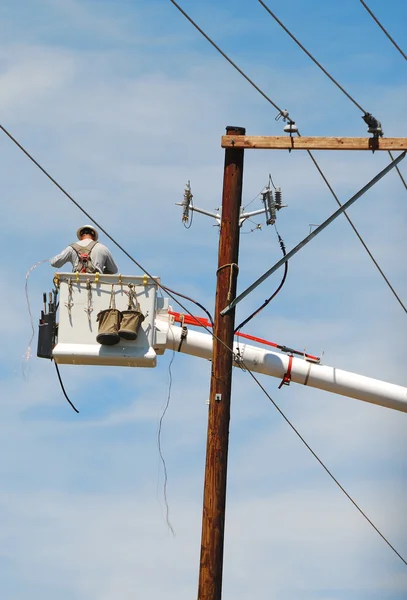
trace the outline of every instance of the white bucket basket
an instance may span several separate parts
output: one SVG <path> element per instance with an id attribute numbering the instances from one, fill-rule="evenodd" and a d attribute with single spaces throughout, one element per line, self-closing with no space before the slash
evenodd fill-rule
<path id="1" fill-rule="evenodd" d="M 140 277 L 78 273 L 57 273 L 55 279 L 59 292 L 58 331 L 57 342 L 53 350 L 53 358 L 57 363 L 66 364 L 100 365 L 144 367 L 156 367 L 156 355 L 165 351 L 166 336 L 155 329 L 155 318 L 157 310 L 165 310 L 167 301 L 157 296 L 159 278 Z M 102 345 L 97 342 L 98 329 L 97 316 L 99 312 L 108 309 L 113 295 L 114 304 L 119 311 L 126 311 L 128 307 L 130 283 L 144 318 L 135 341 L 121 338 L 119 343 L 112 346 Z"/>

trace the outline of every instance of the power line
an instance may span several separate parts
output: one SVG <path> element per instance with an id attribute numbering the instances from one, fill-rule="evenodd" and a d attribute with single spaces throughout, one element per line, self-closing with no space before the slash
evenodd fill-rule
<path id="1" fill-rule="evenodd" d="M 395 41 L 390 35 L 378 19 L 373 13 L 371 10 L 363 0 L 360 0 L 361 3 L 374 20 L 377 24 L 382 30 L 391 42 L 403 57 L 406 61 L 407 60 L 407 56 L 398 45 Z"/>
<path id="2" fill-rule="evenodd" d="M 400 178 L 406 190 L 407 190 L 407 185 L 405 179 L 404 179 L 398 166 L 396 166 L 396 170 L 399 175 Z M 388 151 L 389 157 L 390 155 L 391 160 L 394 160 L 394 158 L 391 152 L 392 151 Z"/>
<path id="3" fill-rule="evenodd" d="M 259 2 L 266 10 L 270 15 L 286 32 L 293 40 L 309 57 L 324 73 L 355 105 L 365 114 L 367 114 L 367 112 L 334 78 L 324 68 L 311 54 L 299 41 L 289 30 L 278 18 L 262 0 L 258 0 Z"/>
<path id="4" fill-rule="evenodd" d="M 359 512 L 393 551 L 407 567 L 407 562 L 403 557 L 381 532 L 346 490 L 339 482 L 328 468 L 318 456 L 291 422 L 268 393 L 254 374 L 247 368 L 248 372 L 253 379 L 283 418 L 323 468 L 326 472 L 355 507 Z M 244 362 L 242 367 L 245 369 Z"/>
<path id="5" fill-rule="evenodd" d="M 183 15 L 206 39 L 245 79 L 281 114 L 283 112 L 276 103 L 272 100 L 246 75 L 229 57 L 226 53 L 222 51 L 220 47 L 207 35 L 187 13 L 179 6 L 175 0 L 169 0 Z M 291 119 L 287 118 L 287 122 L 291 122 Z"/>
<path id="6" fill-rule="evenodd" d="M 385 274 L 379 265 L 358 231 L 353 222 L 348 215 L 346 211 L 343 213 L 354 232 L 363 246 L 376 267 L 389 288 L 404 311 L 407 315 L 407 309 Z M 342 208 L 342 204 L 320 168 L 313 155 L 308 149 L 307 152 L 314 163 L 318 171 L 326 184 L 330 190 L 338 205 Z M 389 153 L 393 161 L 394 159 L 390 151 Z M 402 178 L 403 183 L 406 186 L 404 179 Z M 397 165 L 394 167 L 399 170 Z"/>

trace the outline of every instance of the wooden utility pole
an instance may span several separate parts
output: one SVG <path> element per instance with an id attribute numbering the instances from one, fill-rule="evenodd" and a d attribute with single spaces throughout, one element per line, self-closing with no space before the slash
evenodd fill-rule
<path id="1" fill-rule="evenodd" d="M 217 285 L 215 306 L 213 352 L 208 423 L 206 461 L 204 488 L 201 551 L 198 594 L 198 600 L 221 600 L 222 582 L 225 511 L 231 391 L 233 356 L 231 350 L 234 338 L 235 310 L 222 317 L 220 311 L 235 298 L 238 269 L 239 235 L 239 220 L 241 203 L 244 149 L 226 148 L 225 158 L 221 221 L 218 260 Z M 238 127 L 226 127 L 226 134 L 237 137 L 245 134 L 245 129 Z"/>

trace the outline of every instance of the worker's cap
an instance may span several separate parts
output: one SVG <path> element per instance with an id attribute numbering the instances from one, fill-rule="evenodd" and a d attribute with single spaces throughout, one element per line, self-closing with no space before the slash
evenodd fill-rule
<path id="1" fill-rule="evenodd" d="M 96 242 L 98 239 L 98 233 L 96 229 L 91 225 L 86 224 L 88 225 L 81 226 L 77 231 L 77 237 L 80 241 L 82 235 L 83 235 L 87 233 L 91 234 Z"/>

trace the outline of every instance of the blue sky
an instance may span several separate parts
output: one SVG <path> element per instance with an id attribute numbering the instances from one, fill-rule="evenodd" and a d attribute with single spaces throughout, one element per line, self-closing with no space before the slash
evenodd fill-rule
<path id="1" fill-rule="evenodd" d="M 0 583 L 2 597 L 11 600 L 105 600 L 139 598 L 181 600 L 193 597 L 197 590 L 210 364 L 180 354 L 173 357 L 171 401 L 163 423 L 162 446 L 168 469 L 168 499 L 174 538 L 165 523 L 162 470 L 157 449 L 157 425 L 168 395 L 170 352 L 165 353 L 155 370 L 61 366 L 61 372 L 68 394 L 81 412 L 77 416 L 63 399 L 53 365 L 36 357 L 23 361 L 31 331 L 24 291 L 26 273 L 35 262 L 49 258 L 73 241 L 77 227 L 87 220 L 2 133 L 0 144 L 3 198 L 1 226 L 3 343 L 1 347 L 0 492 Z M 211 220 L 196 214 L 191 230 L 184 230 L 178 206 L 186 181 L 190 179 L 196 205 L 212 211 L 221 203 L 224 152 L 219 142 L 227 124 L 246 127 L 248 135 L 281 135 L 283 125 L 275 111 L 187 22 L 169 1 L 3 0 L 0 9 L 0 110 L 2 123 L 99 223 L 144 266 L 168 286 L 192 296 L 213 311 L 218 236 Z M 234 373 L 224 567 L 224 598 L 278 598 L 282 600 L 401 600 L 407 593 L 407 570 L 328 477 L 245 373 Z M 406 386 L 406 317 L 343 216 L 291 260 L 286 285 L 274 301 L 247 328 L 247 332 L 315 354 L 323 353 L 323 363 Z M 407 554 L 406 491 L 406 414 L 294 385 L 278 390 L 279 381 L 262 377 L 263 385 L 363 510 L 405 558 Z M 256 0 L 199 3 L 187 0 L 179 3 L 280 108 L 288 109 L 303 135 L 366 136 L 360 112 L 293 43 Z M 387 137 L 406 136 L 406 63 L 357 0 L 343 2 L 276 0 L 268 5 L 360 105 L 380 119 Z M 303 153 L 247 151 L 245 156 L 243 204 L 247 206 L 267 183 L 270 172 L 288 207 L 279 213 L 278 229 L 290 249 L 338 207 L 309 158 Z M 406 189 L 393 171 L 354 205 L 348 213 L 402 300 L 406 303 Z M 318 152 L 315 157 L 342 203 L 347 200 L 390 161 L 386 153 Z M 259 219 L 241 230 L 239 291 L 246 287 L 281 257 L 273 228 L 250 232 Z M 369 0 L 368 4 L 403 49 L 407 16 L 406 2 Z M 53 270 L 43 263 L 30 275 L 29 294 L 35 325 L 42 305 L 42 292 L 51 289 Z M 277 287 L 282 273 L 277 273 L 240 304 L 237 318 L 247 316 Z M 110 246 L 123 274 L 141 274 L 102 234 L 101 240 Z M 407 178 L 406 161 L 399 166 Z M 249 209 L 261 208 L 257 198 Z"/>

